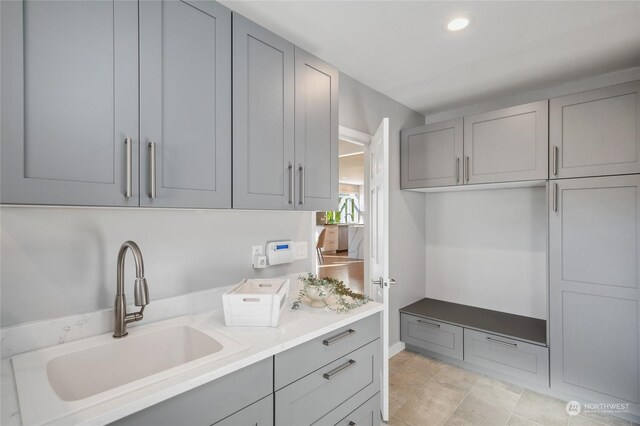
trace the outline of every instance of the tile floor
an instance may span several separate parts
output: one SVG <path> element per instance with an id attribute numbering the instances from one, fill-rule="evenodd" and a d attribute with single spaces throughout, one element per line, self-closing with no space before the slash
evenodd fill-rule
<path id="1" fill-rule="evenodd" d="M 452 426 L 485 425 L 532 426 L 579 425 L 588 426 L 617 425 L 632 426 L 629 422 L 605 415 L 589 414 L 570 417 L 565 410 L 565 402 L 518 386 L 462 369 L 422 355 L 404 350 L 390 359 L 390 426 L 424 426 L 439 425 Z"/>

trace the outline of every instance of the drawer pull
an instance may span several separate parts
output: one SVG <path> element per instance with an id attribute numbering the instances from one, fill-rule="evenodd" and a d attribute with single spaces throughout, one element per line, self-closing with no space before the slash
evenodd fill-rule
<path id="1" fill-rule="evenodd" d="M 353 335 L 357 332 L 356 331 L 352 329 L 348 330 L 328 339 L 324 340 L 323 341 L 323 345 L 328 346 L 329 346 Z"/>
<path id="2" fill-rule="evenodd" d="M 330 380 L 335 376 L 347 370 L 356 364 L 355 360 L 350 359 L 344 364 L 327 373 L 324 373 L 323 376 L 325 379 Z"/>
<path id="3" fill-rule="evenodd" d="M 418 319 L 417 322 L 421 324 L 435 329 L 439 329 L 441 325 Z"/>
<path id="4" fill-rule="evenodd" d="M 515 349 L 517 349 L 517 344 L 513 343 L 505 342 L 500 340 L 494 339 L 490 337 L 485 338 L 491 343 L 493 343 L 509 347 Z"/>
<path id="5" fill-rule="evenodd" d="M 356 426 L 356 423 L 352 421 L 349 421 L 348 426 Z"/>

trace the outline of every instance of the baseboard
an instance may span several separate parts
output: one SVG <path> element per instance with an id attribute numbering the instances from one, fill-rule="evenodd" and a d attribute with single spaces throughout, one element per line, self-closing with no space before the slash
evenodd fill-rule
<path id="1" fill-rule="evenodd" d="M 405 343 L 403 342 L 397 342 L 389 347 L 389 358 L 390 358 L 397 354 L 405 349 Z"/>

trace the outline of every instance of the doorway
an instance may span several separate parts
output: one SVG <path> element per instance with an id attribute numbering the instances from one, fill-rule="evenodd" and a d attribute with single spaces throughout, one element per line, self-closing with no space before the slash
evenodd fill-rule
<path id="1" fill-rule="evenodd" d="M 365 177 L 368 169 L 368 147 L 371 140 L 370 136 L 360 132 L 340 126 L 339 139 L 339 200 L 337 210 L 333 211 L 316 213 L 316 242 L 320 243 L 316 252 L 316 273 L 319 278 L 333 277 L 342 281 L 354 292 L 365 293 L 364 287 L 368 280 L 367 263 L 368 259 L 367 214 L 367 190 Z"/>

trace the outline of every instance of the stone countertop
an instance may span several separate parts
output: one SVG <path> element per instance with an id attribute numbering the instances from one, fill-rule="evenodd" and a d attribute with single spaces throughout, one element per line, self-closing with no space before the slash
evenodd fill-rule
<path id="1" fill-rule="evenodd" d="M 171 380 L 164 380 L 127 393 L 115 398 L 55 420 L 52 424 L 75 424 L 98 425 L 107 424 L 223 376 L 311 340 L 356 321 L 381 311 L 383 305 L 373 302 L 369 303 L 346 314 L 340 314 L 324 309 L 312 308 L 304 304 L 297 311 L 285 306 L 278 328 L 260 327 L 225 327 L 224 322 L 224 314 L 221 308 L 188 315 L 201 323 L 251 347 L 244 351 L 193 369 Z M 22 425 L 14 376 L 10 357 L 1 360 L 1 412 L 0 423 L 4 426 L 17 426 Z M 292 282 L 287 306 L 291 306 L 292 301 L 296 299 L 301 283 L 297 280 L 298 274 L 289 276 Z M 34 325 L 30 324 L 30 334 L 39 335 L 33 331 Z M 130 327 L 130 334 L 135 333 L 135 327 Z M 69 321 L 79 321 L 72 317 Z M 105 316 L 103 311 L 99 315 Z"/>

